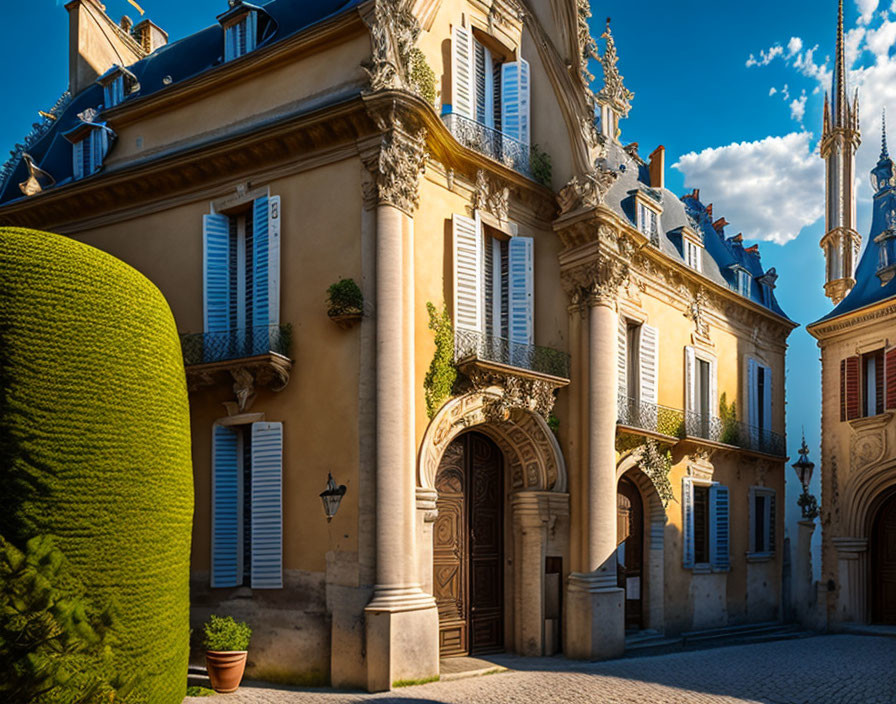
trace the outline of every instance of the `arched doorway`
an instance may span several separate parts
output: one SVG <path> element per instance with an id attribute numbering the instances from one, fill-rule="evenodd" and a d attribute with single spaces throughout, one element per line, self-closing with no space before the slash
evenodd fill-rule
<path id="1" fill-rule="evenodd" d="M 441 656 L 481 654 L 503 650 L 504 629 L 503 568 L 503 457 L 499 448 L 491 439 L 477 432 L 468 432 L 454 439 L 444 452 L 435 480 L 437 516 L 434 528 L 433 553 L 433 587 L 439 613 L 439 643 Z"/>
<path id="2" fill-rule="evenodd" d="M 873 528 L 871 546 L 872 618 L 874 623 L 896 625 L 896 494 L 893 494 L 879 509 Z"/>
<path id="3" fill-rule="evenodd" d="M 642 498 L 636 484 L 625 476 L 619 480 L 617 492 L 617 565 L 618 587 L 625 589 L 625 624 L 627 630 L 641 630 L 644 626 L 643 612 L 644 544 L 644 512 Z"/>

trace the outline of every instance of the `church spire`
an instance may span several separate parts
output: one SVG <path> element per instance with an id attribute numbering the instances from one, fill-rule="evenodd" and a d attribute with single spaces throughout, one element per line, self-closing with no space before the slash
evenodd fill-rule
<path id="1" fill-rule="evenodd" d="M 884 107 L 882 111 L 882 145 L 881 160 L 889 158 L 887 143 L 886 115 L 886 108 Z"/>
<path id="2" fill-rule="evenodd" d="M 861 241 L 856 228 L 855 157 L 860 143 L 858 90 L 851 105 L 848 95 L 848 73 L 846 59 L 843 0 L 839 0 L 835 63 L 830 97 L 825 96 L 822 139 L 820 145 L 821 156 L 826 162 L 826 233 L 821 242 L 827 264 L 825 292 L 835 305 L 839 303 L 855 285 L 854 272 Z"/>
<path id="3" fill-rule="evenodd" d="M 602 36 L 606 43 L 605 50 L 599 59 L 603 70 L 604 85 L 597 95 L 597 101 L 601 111 L 601 130 L 604 136 L 616 140 L 618 136 L 618 121 L 628 116 L 634 94 L 624 86 L 623 77 L 620 73 L 617 65 L 619 60 L 610 24 L 610 18 L 607 18 L 606 29 Z"/>

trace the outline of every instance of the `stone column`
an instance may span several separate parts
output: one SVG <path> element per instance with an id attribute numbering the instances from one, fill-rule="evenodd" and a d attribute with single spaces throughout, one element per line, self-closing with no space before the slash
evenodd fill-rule
<path id="1" fill-rule="evenodd" d="M 591 283 L 589 304 L 588 407 L 588 521 L 586 557 L 586 573 L 572 574 L 569 579 L 566 621 L 566 653 L 571 657 L 594 659 L 615 657 L 624 653 L 624 591 L 617 586 L 616 565 L 616 459 L 615 444 L 617 413 L 617 341 L 618 321 L 615 298 L 624 270 L 610 262 L 604 262 Z"/>
<path id="2" fill-rule="evenodd" d="M 512 520 L 514 536 L 515 613 L 514 624 L 515 638 L 514 651 L 524 656 L 542 656 L 544 652 L 544 567 L 547 536 L 547 492 L 515 492 L 511 497 Z"/>
<path id="3" fill-rule="evenodd" d="M 406 225 L 417 206 L 419 177 L 423 160 L 423 134 L 412 135 L 403 130 L 395 117 L 371 165 L 375 175 L 377 244 L 376 249 L 376 409 L 376 583 L 373 599 L 365 609 L 367 645 L 368 690 L 377 691 L 389 690 L 395 681 L 430 677 L 438 674 L 438 617 L 434 600 L 420 589 L 417 573 L 415 542 L 415 473 L 413 459 L 408 449 L 409 431 L 407 419 L 414 411 L 409 407 L 407 369 L 408 340 L 405 318 L 410 297 L 405 289 L 409 282 L 404 267 L 408 248 L 404 238 L 412 230 Z"/>

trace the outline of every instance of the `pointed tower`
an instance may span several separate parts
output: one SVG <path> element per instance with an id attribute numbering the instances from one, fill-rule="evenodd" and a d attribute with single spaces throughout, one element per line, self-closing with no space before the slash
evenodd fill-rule
<path id="1" fill-rule="evenodd" d="M 610 19 L 608 18 L 605 32 L 602 36 L 606 43 L 606 48 L 600 60 L 603 69 L 604 85 L 597 95 L 597 101 L 600 112 L 600 131 L 603 136 L 614 141 L 618 141 L 619 130 L 618 126 L 619 120 L 628 116 L 634 94 L 624 86 L 623 79 L 617 67 L 618 57 L 610 26 Z"/>
<path id="2" fill-rule="evenodd" d="M 820 243 L 826 258 L 826 274 L 825 293 L 836 306 L 855 285 L 854 273 L 862 239 L 856 229 L 855 156 L 861 141 L 859 122 L 859 108 L 857 91 L 851 105 L 848 97 L 843 20 L 843 0 L 840 0 L 838 24 L 836 58 L 831 96 L 826 95 L 822 139 L 820 144 L 821 156 L 826 161 L 826 233 Z"/>

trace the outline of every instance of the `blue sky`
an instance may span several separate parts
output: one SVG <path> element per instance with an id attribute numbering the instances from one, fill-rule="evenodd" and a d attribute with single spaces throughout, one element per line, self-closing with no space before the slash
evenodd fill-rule
<path id="1" fill-rule="evenodd" d="M 602 34 L 606 17 L 611 17 L 626 86 L 636 93 L 630 118 L 622 123 L 622 141 L 638 141 L 644 155 L 661 143 L 667 148 L 667 185 L 678 194 L 699 186 L 703 200 L 731 222 L 730 234 L 743 231 L 749 240 L 761 241 L 762 262 L 778 269 L 778 297 L 790 317 L 804 325 L 830 310 L 823 293 L 823 260 L 818 244 L 823 231 L 824 175 L 816 150 L 822 119 L 823 90 L 829 82 L 836 27 L 836 0 L 757 0 L 747 3 L 689 0 L 641 2 L 592 0 L 594 36 Z M 23 138 L 40 109 L 49 109 L 67 85 L 68 13 L 54 0 L 33 0 L 28 3 L 4 3 L 0 28 L 0 63 L 10 68 L 0 119 L 0 145 L 5 151 Z M 871 192 L 866 177 L 879 152 L 880 109 L 889 102 L 896 123 L 896 0 L 846 0 L 846 23 L 853 84 L 861 89 L 864 142 L 859 154 L 859 232 L 868 232 Z M 818 460 L 820 391 L 818 349 L 803 327 L 793 332 L 788 359 L 788 424 L 791 455 L 795 458 L 802 428 Z M 141 0 L 147 15 L 176 39 L 210 24 L 227 6 L 225 0 Z M 123 14 L 140 19 L 126 0 L 106 0 L 107 12 L 116 18 Z"/>

